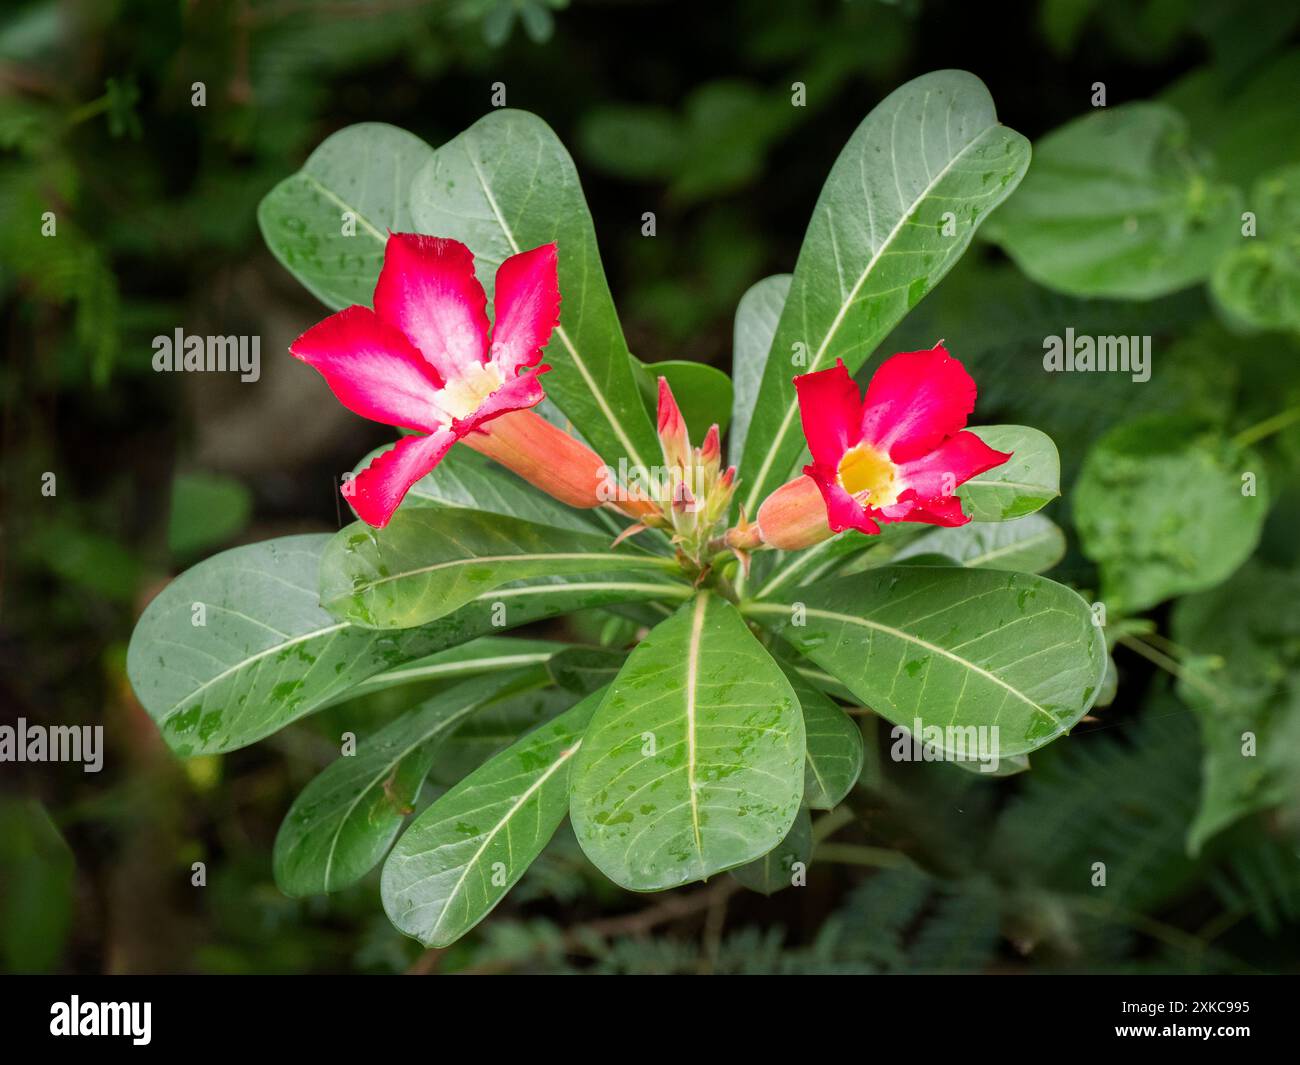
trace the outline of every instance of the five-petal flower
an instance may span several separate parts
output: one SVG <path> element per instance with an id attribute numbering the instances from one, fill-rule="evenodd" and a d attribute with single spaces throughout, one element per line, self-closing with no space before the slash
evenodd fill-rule
<path id="1" fill-rule="evenodd" d="M 455 240 L 390 232 L 372 308 L 348 306 L 308 330 L 290 346 L 291 354 L 318 370 L 342 404 L 366 418 L 422 434 L 407 436 L 376 458 L 346 485 L 345 493 L 359 517 L 376 528 L 385 526 L 411 486 L 435 467 L 452 445 L 503 415 L 533 407 L 545 396 L 538 376 L 549 367 L 537 365 L 559 319 L 556 245 L 549 244 L 506 258 L 496 273 L 493 324 L 489 327 L 484 290 L 475 275 L 470 249 Z"/>

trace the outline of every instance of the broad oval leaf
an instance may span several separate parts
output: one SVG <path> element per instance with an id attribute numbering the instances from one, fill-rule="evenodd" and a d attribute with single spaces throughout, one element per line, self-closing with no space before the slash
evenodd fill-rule
<path id="1" fill-rule="evenodd" d="M 370 305 L 382 262 L 388 232 L 412 231 L 416 227 L 407 203 L 415 174 L 434 156 L 431 148 L 417 137 L 401 129 L 381 123 L 363 123 L 341 129 L 319 145 L 297 173 L 281 181 L 259 204 L 258 221 L 269 250 L 309 291 L 333 310 L 354 304 Z"/>
<path id="2" fill-rule="evenodd" d="M 634 650 L 592 720 L 573 772 L 571 815 L 578 840 L 589 858 L 611 879 L 630 890 L 654 891 L 702 879 L 764 855 L 783 840 L 798 810 L 803 791 L 804 727 L 797 697 L 779 666 L 751 633 L 734 606 L 704 591 L 656 628 Z"/>
<path id="3" fill-rule="evenodd" d="M 1254 551 L 1269 507 L 1263 464 L 1192 418 L 1172 415 L 1152 415 L 1115 427 L 1096 442 L 1086 458 L 1071 500 L 1083 552 L 1101 567 L 1103 598 L 1113 613 L 1136 613 L 1175 595 L 1208 589 L 1228 577 Z M 1242 471 L 1258 471 L 1255 494 L 1244 494 Z"/>
<path id="4" fill-rule="evenodd" d="M 1087 604 L 1075 591 L 1038 576 L 976 569 L 888 566 L 782 593 L 779 601 L 745 603 L 744 610 L 834 676 L 869 707 L 908 730 L 933 725 L 941 729 L 994 728 L 1001 758 L 1030 752 L 1069 730 L 1086 712 L 1097 695 L 1106 664 L 1106 644 Z"/>
<path id="5" fill-rule="evenodd" d="M 338 532 L 326 548 L 321 567 L 321 604 L 341 619 L 372 628 L 401 629 L 428 623 L 511 581 L 557 574 L 641 573 L 653 578 L 676 568 L 675 561 L 661 556 L 611 550 L 609 537 L 557 529 L 500 515 L 426 508 L 398 511 L 384 529 L 374 529 L 359 521 Z"/>
<path id="6" fill-rule="evenodd" d="M 999 425 L 971 429 L 990 447 L 1003 452 L 1013 452 L 1008 461 L 965 482 L 956 490 L 964 511 L 974 522 L 1006 521 L 1037 511 L 1060 495 L 1059 453 L 1051 438 L 1035 428 L 1013 425 Z"/>
<path id="7" fill-rule="evenodd" d="M 438 150 L 416 177 L 411 190 L 411 208 L 418 231 L 458 239 L 474 251 L 482 284 L 491 294 L 495 268 L 508 256 L 554 241 L 558 246 L 561 319 L 544 355 L 552 370 L 545 376 L 545 390 L 596 451 L 614 466 L 620 457 L 646 469 L 658 462 L 658 440 L 637 392 L 632 363 L 600 261 L 593 224 L 571 157 L 549 126 L 535 115 L 515 109 L 494 110 Z"/>
<path id="8" fill-rule="evenodd" d="M 1139 102 L 1092 112 L 1061 127 L 1036 143 L 1034 164 L 1021 189 L 993 223 L 989 231 L 1028 276 L 1053 289 L 1073 295 L 1149 300 L 1206 279 L 1221 255 L 1240 240 L 1240 194 L 1234 186 L 1216 183 L 1204 157 L 1190 145 L 1187 120 L 1174 109 L 1159 103 Z"/>
<path id="9" fill-rule="evenodd" d="M 813 846 L 811 820 L 807 809 L 801 809 L 785 838 L 774 848 L 761 858 L 731 870 L 730 874 L 747 889 L 769 896 L 783 889 L 794 885 L 796 863 L 805 874 L 811 859 Z"/>
<path id="10" fill-rule="evenodd" d="M 967 72 L 946 69 L 914 79 L 890 94 L 860 124 L 837 159 L 815 207 L 774 338 L 743 453 L 743 509 L 753 515 L 764 498 L 788 478 L 804 446 L 792 376 L 831 367 L 840 358 L 855 373 L 895 325 L 943 277 L 964 252 L 982 220 L 1015 189 L 1029 164 L 1030 146 L 1024 137 L 998 124 L 991 97 L 980 80 Z"/>
<path id="11" fill-rule="evenodd" d="M 864 755 L 862 734 L 854 720 L 796 667 L 778 659 L 800 703 L 804 720 L 806 752 L 805 763 L 804 804 L 815 809 L 832 809 L 846 797 L 855 785 L 861 772 Z"/>
<path id="12" fill-rule="evenodd" d="M 535 667 L 506 677 L 492 676 L 471 679 L 433 697 L 358 744 L 354 754 L 339 758 L 309 782 L 292 804 L 277 835 L 272 856 L 275 882 L 287 895 L 298 896 L 334 892 L 357 881 L 378 864 L 413 807 L 432 764 L 436 749 L 469 715 L 492 700 L 549 683 L 545 670 Z"/>
<path id="13" fill-rule="evenodd" d="M 732 415 L 733 388 L 731 379 L 719 369 L 707 364 L 686 360 L 668 360 L 652 363 L 644 363 L 634 358 L 637 381 L 648 414 L 657 418 L 658 380 L 660 376 L 667 380 L 694 440 L 699 443 L 712 424 L 717 424 L 721 433 L 726 433 Z"/>
<path id="14" fill-rule="evenodd" d="M 1066 552 L 1065 536 L 1061 529 L 1042 514 L 1031 514 L 1001 523 L 972 522 L 960 527 L 936 528 L 904 546 L 894 557 L 898 562 L 929 553 L 942 555 L 966 567 L 1040 573 L 1057 564 Z"/>
<path id="15" fill-rule="evenodd" d="M 782 274 L 768 277 L 757 282 L 746 291 L 737 305 L 733 333 L 733 409 L 728 449 L 729 461 L 733 466 L 740 463 L 749 426 L 758 397 L 768 357 L 781 313 L 789 293 L 792 275 Z"/>
<path id="16" fill-rule="evenodd" d="M 570 764 L 583 742 L 584 729 L 605 693 L 600 690 L 491 759 L 430 805 L 407 829 L 385 862 L 381 890 L 386 913 L 399 929 L 428 946 L 444 946 L 455 941 L 482 920 L 520 878 L 547 843 L 567 813 Z"/>
<path id="17" fill-rule="evenodd" d="M 338 620 L 318 605 L 319 569 L 328 534 L 289 537 L 231 549 L 202 562 L 174 579 L 146 608 L 133 633 L 127 655 L 127 672 L 138 699 L 158 724 L 168 745 L 182 757 L 223 752 L 243 747 L 328 704 L 369 677 L 501 628 L 512 627 L 575 609 L 652 598 L 686 598 L 689 587 L 647 578 L 604 575 L 570 581 L 552 576 L 501 588 L 428 626 L 396 632 L 360 628 Z"/>

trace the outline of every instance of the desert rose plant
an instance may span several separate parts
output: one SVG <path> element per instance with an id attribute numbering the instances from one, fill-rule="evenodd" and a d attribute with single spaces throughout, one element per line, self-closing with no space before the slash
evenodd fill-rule
<path id="1" fill-rule="evenodd" d="M 447 945 L 481 922 L 525 872 L 567 815 L 587 857 L 615 883 L 635 891 L 663 890 L 727 872 L 765 893 L 786 885 L 810 857 L 809 810 L 831 810 L 853 789 L 863 763 L 862 733 L 844 707 L 868 707 L 970 772 L 1022 769 L 1027 754 L 1068 732 L 1096 700 L 1107 668 L 1106 641 L 1085 599 L 1040 575 L 1064 550 L 1059 531 L 1038 511 L 1059 494 L 1055 446 L 1031 427 L 974 425 L 978 386 L 961 363 L 961 337 L 936 338 L 930 350 L 875 354 L 891 330 L 960 258 L 982 222 L 1015 190 L 1030 161 L 1027 141 L 998 123 L 986 88 L 971 74 L 942 70 L 900 87 L 865 118 L 843 150 L 817 203 L 793 274 L 759 280 L 737 310 L 733 377 L 688 361 L 645 366 L 628 351 L 600 265 L 592 224 L 570 156 L 535 115 L 498 109 L 437 150 L 395 127 L 367 124 L 338 131 L 262 202 L 261 230 L 280 262 L 333 311 L 290 347 L 352 412 L 403 431 L 393 445 L 362 459 L 340 488 L 359 519 L 334 535 L 298 535 L 223 552 L 177 577 L 145 610 L 130 646 L 129 673 L 139 697 L 179 756 L 209 755 L 247 746 L 326 706 L 342 712 L 381 692 L 406 707 L 375 728 L 359 717 L 358 742 L 308 784 L 286 815 L 273 851 L 276 882 L 292 896 L 337 891 L 382 865 L 382 903 L 397 927 L 428 945 Z M 532 622 L 595 609 L 629 623 L 626 635 L 597 647 L 505 635 Z"/>

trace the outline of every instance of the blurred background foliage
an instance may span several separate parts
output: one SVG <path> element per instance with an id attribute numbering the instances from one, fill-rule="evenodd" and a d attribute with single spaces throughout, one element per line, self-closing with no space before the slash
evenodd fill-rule
<path id="1" fill-rule="evenodd" d="M 7 3 L 0 25 L 0 298 L 3 302 L 3 598 L 0 602 L 0 719 L 105 725 L 106 767 L 0 765 L 0 968 L 25 971 L 467 971 L 731 972 L 878 971 L 1296 971 L 1300 913 L 1299 482 L 1300 322 L 1300 7 L 1287 0 L 1044 0 L 998 7 L 933 0 L 747 0 L 708 7 L 647 0 L 37 0 Z M 349 416 L 282 353 L 322 312 L 272 260 L 256 232 L 256 203 L 330 132 L 359 120 L 387 120 L 439 145 L 487 111 L 494 82 L 553 126 L 577 159 L 631 348 L 648 363 L 684 357 L 729 368 L 733 309 L 754 280 L 791 269 L 821 182 L 848 134 L 879 99 L 909 76 L 950 65 L 972 70 L 989 85 L 1004 121 L 1036 141 L 1031 175 L 960 265 L 883 346 L 889 352 L 947 341 L 981 384 L 979 422 L 1022 422 L 1049 431 L 1061 450 L 1064 499 L 1050 510 L 1071 545 L 1052 575 L 1117 600 L 1155 579 L 1155 600 L 1112 615 L 1114 698 L 1019 775 L 993 781 L 946 765 L 892 762 L 887 730 L 864 713 L 869 765 L 849 803 L 820 823 L 808 887 L 763 898 L 726 879 L 666 896 L 628 896 L 592 871 L 566 828 L 491 919 L 447 952 L 424 952 L 389 926 L 370 880 L 330 898 L 288 900 L 271 881 L 271 841 L 294 794 L 335 755 L 338 732 L 383 720 L 405 688 L 328 709 L 252 749 L 181 763 L 168 753 L 124 680 L 125 643 L 140 608 L 171 574 L 223 546 L 340 524 L 336 479 L 383 431 Z M 1248 563 L 1215 573 L 1216 515 L 1196 502 L 1205 469 L 1235 477 L 1246 453 L 1270 496 L 1270 519 L 1247 543 Z M 176 330 L 262 337 L 260 383 L 153 373 L 151 337 Z M 1079 334 L 1152 336 L 1153 377 L 1042 373 L 1043 339 L 1070 326 Z M 618 649 L 635 635 L 628 623 L 596 610 L 565 634 Z M 1212 220 L 1254 212 L 1256 237 L 1211 240 Z M 1076 488 L 1119 522 L 1071 521 Z M 1187 554 L 1183 527 L 1204 520 L 1210 542 Z M 1123 220 L 1132 240 L 1097 239 L 1106 218 Z M 1130 465 L 1137 432 L 1160 462 Z M 1107 888 L 1089 886 L 1094 861 L 1107 862 Z M 1259 756 L 1241 757 L 1245 731 L 1258 735 Z M 207 863 L 206 887 L 191 887 L 193 862 Z M 641 235 L 643 212 L 656 212 L 656 236 Z M 1108 108 L 1090 105 L 1100 81 Z"/>

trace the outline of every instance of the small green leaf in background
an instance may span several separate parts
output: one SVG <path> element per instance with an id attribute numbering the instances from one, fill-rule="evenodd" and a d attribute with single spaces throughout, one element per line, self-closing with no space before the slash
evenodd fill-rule
<path id="1" fill-rule="evenodd" d="M 179 474 L 174 478 L 168 532 L 168 545 L 175 556 L 191 556 L 226 542 L 246 526 L 251 513 L 252 499 L 246 487 L 234 478 L 205 473 Z"/>
<path id="2" fill-rule="evenodd" d="M 734 393 L 728 452 L 731 465 L 740 464 L 748 429 L 758 397 L 767 361 L 780 317 L 791 286 L 792 275 L 782 274 L 761 279 L 747 290 L 737 305 L 733 334 L 733 364 L 732 373 Z"/>
<path id="3" fill-rule="evenodd" d="M 731 875 L 748 889 L 769 896 L 778 891 L 793 885 L 794 867 L 798 862 L 806 876 L 813 848 L 811 820 L 807 809 L 801 809 L 787 835 L 775 848 L 759 859 L 731 870 Z"/>
<path id="4" fill-rule="evenodd" d="M 1086 602 L 1072 590 L 1041 577 L 981 569 L 887 566 L 782 592 L 777 600 L 744 604 L 745 611 L 844 684 L 860 701 L 896 724 L 913 730 L 915 720 L 942 728 L 995 727 L 1000 758 L 1031 752 L 1066 732 L 1087 712 L 1098 692 L 1106 665 L 1106 644 Z"/>
<path id="5" fill-rule="evenodd" d="M 1172 611 L 1172 639 L 1193 654 L 1177 686 L 1178 695 L 1200 719 L 1203 753 L 1202 794 L 1196 817 L 1188 831 L 1188 849 L 1194 855 L 1214 835 L 1252 812 L 1285 803 L 1293 816 L 1300 811 L 1300 748 L 1294 743 L 1300 731 L 1300 611 L 1300 573 L 1271 569 L 1252 561 L 1217 588 L 1180 599 Z"/>
<path id="6" fill-rule="evenodd" d="M 1193 418 L 1171 415 L 1153 415 L 1117 426 L 1096 442 L 1087 457 L 1071 499 L 1083 552 L 1100 566 L 1102 578 L 1102 597 L 1113 614 L 1136 613 L 1173 596 L 1210 588 L 1230 575 L 1254 551 L 1269 504 L 1262 460 L 1222 439 Z M 1254 495 L 1247 495 L 1246 473 L 1255 474 Z"/>
<path id="7" fill-rule="evenodd" d="M 765 855 L 784 838 L 799 808 L 803 790 L 805 748 L 803 719 L 796 696 L 781 670 L 730 603 L 704 591 L 659 625 L 635 648 L 591 722 L 573 772 L 571 814 L 576 835 L 586 854 L 607 877 L 629 890 L 654 891 L 702 879 Z"/>
<path id="8" fill-rule="evenodd" d="M 1059 457 L 1055 444 L 1045 433 L 1027 426 L 999 425 L 972 429 L 986 444 L 999 451 L 1013 453 L 1008 461 L 978 475 L 960 486 L 956 492 L 963 504 L 963 511 L 975 522 L 1005 521 L 1037 511 L 1060 495 L 1059 480 Z"/>
<path id="9" fill-rule="evenodd" d="M 605 692 L 597 691 L 559 717 L 519 741 L 470 774 L 423 812 L 403 835 L 385 863 L 381 889 L 386 912 L 398 928 L 429 946 L 443 946 L 455 941 L 485 917 L 519 879 L 548 842 L 567 812 L 570 764 L 582 744 L 584 729 Z"/>
<path id="10" fill-rule="evenodd" d="M 507 676 L 476 677 L 434 697 L 358 743 L 355 754 L 341 756 L 305 786 L 287 813 L 274 843 L 273 868 L 277 885 L 288 895 L 300 896 L 337 891 L 357 881 L 377 865 L 413 809 L 438 747 L 468 715 L 494 700 L 548 683 L 545 670 L 537 667 Z"/>
<path id="11" fill-rule="evenodd" d="M 0 798 L 0 884 L 0 960 L 6 973 L 43 973 L 58 969 L 73 921 L 76 871 L 73 854 L 43 806 L 34 799 Z"/>
<path id="12" fill-rule="evenodd" d="M 825 369 L 841 358 L 852 373 L 859 369 L 896 324 L 941 280 L 964 253 L 980 224 L 1016 187 L 1029 164 L 1030 146 L 1023 137 L 998 123 L 991 95 L 979 79 L 964 71 L 943 70 L 918 77 L 892 92 L 860 123 L 833 166 L 814 209 L 775 334 L 743 452 L 741 504 L 751 516 L 768 494 L 788 479 L 804 446 L 792 376 Z"/>
<path id="13" fill-rule="evenodd" d="M 972 522 L 960 527 L 934 529 L 903 546 L 893 558 L 900 562 L 918 555 L 936 553 L 968 567 L 997 569 L 1034 573 L 1044 572 L 1060 561 L 1066 550 L 1065 534 L 1051 520 L 1039 513 L 998 523 Z"/>
<path id="14" fill-rule="evenodd" d="M 1255 329 L 1300 329 L 1300 165 L 1292 165 L 1271 173 L 1257 183 L 1245 208 L 1255 215 L 1255 232 L 1250 236 L 1240 235 L 1238 247 L 1219 260 L 1212 279 L 1212 292 L 1229 316 Z"/>
<path id="15" fill-rule="evenodd" d="M 417 228 L 408 205 L 411 185 L 418 170 L 432 157 L 432 149 L 420 139 L 397 127 L 380 123 L 363 123 L 340 129 L 317 147 L 299 172 L 281 181 L 261 202 L 257 217 L 267 246 L 286 269 L 327 306 L 335 310 L 354 304 L 371 305 L 382 262 L 388 232 L 411 232 Z"/>
<path id="16" fill-rule="evenodd" d="M 573 647 L 560 652 L 551 658 L 547 665 L 548 674 L 560 688 L 585 696 L 611 683 L 617 675 L 627 657 L 627 653 L 600 648 Z"/>
<path id="17" fill-rule="evenodd" d="M 320 603 L 338 617 L 371 628 L 408 628 L 430 622 L 511 581 L 547 575 L 596 574 L 616 571 L 654 578 L 677 565 L 671 559 L 628 551 L 614 552 L 609 536 L 557 529 L 508 517 L 461 510 L 419 507 L 397 512 L 385 529 L 374 529 L 359 521 L 338 532 L 323 552 Z"/>
<path id="18" fill-rule="evenodd" d="M 1234 246 L 1240 231 L 1241 192 L 1216 180 L 1206 158 L 1191 144 L 1187 121 L 1174 109 L 1159 103 L 1138 102 L 1095 111 L 1054 131 L 1034 145 L 1034 163 L 1021 187 L 988 228 L 988 235 L 1002 246 L 1026 274 L 1042 284 L 1070 295 L 1150 300 L 1207 279 L 1219 258 Z"/>

